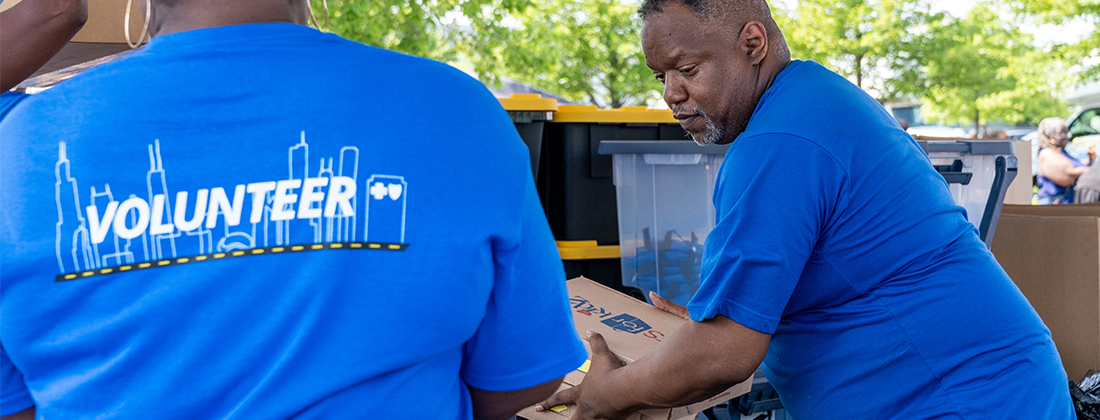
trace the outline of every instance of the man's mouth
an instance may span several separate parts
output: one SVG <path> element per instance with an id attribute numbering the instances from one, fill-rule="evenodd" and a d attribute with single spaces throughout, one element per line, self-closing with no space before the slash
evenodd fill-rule
<path id="1" fill-rule="evenodd" d="M 686 130 L 695 123 L 698 118 L 698 114 L 688 114 L 677 114 L 673 117 L 680 121 L 679 122 L 682 128 Z"/>

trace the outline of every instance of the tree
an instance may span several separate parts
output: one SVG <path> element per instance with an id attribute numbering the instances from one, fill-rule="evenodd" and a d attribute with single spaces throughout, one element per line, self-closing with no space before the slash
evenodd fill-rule
<path id="1" fill-rule="evenodd" d="M 928 22 L 934 17 L 929 12 L 926 2 L 918 0 L 801 0 L 793 11 L 775 10 L 776 17 L 795 58 L 815 60 L 849 78 L 858 86 L 877 95 L 880 101 L 894 99 L 914 89 L 910 85 L 919 77 L 914 71 Z"/>
<path id="2" fill-rule="evenodd" d="M 659 85 L 646 65 L 640 45 L 640 21 L 635 15 L 637 4 L 625 4 L 620 0 L 544 0 L 509 16 L 518 25 L 514 28 L 484 27 L 485 31 L 471 35 L 475 42 L 467 43 L 464 52 L 474 65 L 475 71 L 491 84 L 501 75 L 559 94 L 572 101 L 607 107 L 620 107 L 628 105 L 645 105 L 660 99 Z"/>
<path id="3" fill-rule="evenodd" d="M 1076 43 L 1060 44 L 1053 49 L 1052 54 L 1068 62 L 1080 64 L 1082 68 L 1079 77 L 1080 81 L 1100 79 L 1100 44 L 1100 1 L 1094 0 L 1077 0 L 1073 1 L 1059 0 L 1003 0 L 1004 3 L 1013 8 L 1018 15 L 1033 18 L 1042 23 L 1060 24 L 1073 19 L 1083 19 L 1094 27 L 1092 32 L 1084 39 Z"/>
<path id="4" fill-rule="evenodd" d="M 319 22 L 324 22 L 327 13 L 329 30 L 344 37 L 377 47 L 452 63 L 459 58 L 457 53 L 460 45 L 464 42 L 458 22 L 469 21 L 469 31 L 488 32 L 495 30 L 509 12 L 526 9 L 532 3 L 528 0 L 373 0 L 368 2 L 359 0 L 328 0 L 328 12 L 320 2 L 313 2 L 314 13 Z"/>
<path id="5" fill-rule="evenodd" d="M 1011 122 L 1031 122 L 1044 115 L 1061 115 L 1069 108 L 1052 94 L 1065 78 L 1058 77 L 1058 65 L 1031 46 L 1032 38 L 1013 25 L 1002 20 L 997 13 L 979 3 L 964 19 L 946 18 L 932 25 L 929 43 L 923 51 L 924 92 L 927 108 L 925 112 L 929 119 L 947 122 L 972 122 L 977 132 L 990 119 Z"/>
<path id="6" fill-rule="evenodd" d="M 619 0 L 550 0 L 535 2 L 528 0 L 377 0 L 370 2 L 354 0 L 329 0 L 330 30 L 342 36 L 371 45 L 460 65 L 469 64 L 483 82 L 494 84 L 506 77 L 553 92 L 575 102 L 614 107 L 646 104 L 660 99 L 659 86 L 646 66 L 640 47 L 640 21 L 634 16 L 637 5 L 623 3 Z M 324 9 L 316 2 L 314 8 L 319 20 L 323 20 Z"/>

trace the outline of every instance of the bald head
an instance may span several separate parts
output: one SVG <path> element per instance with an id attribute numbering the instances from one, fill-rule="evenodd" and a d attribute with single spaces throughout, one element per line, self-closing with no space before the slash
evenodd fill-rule
<path id="1" fill-rule="evenodd" d="M 638 14 L 643 18 L 642 45 L 647 65 L 663 85 L 664 98 L 683 128 L 699 143 L 729 143 L 746 129 L 757 102 L 790 60 L 789 50 L 764 0 L 646 0 Z"/>
<path id="2" fill-rule="evenodd" d="M 764 26 L 772 48 L 772 53 L 779 56 L 786 56 L 789 61 L 790 54 L 781 31 L 772 17 L 771 12 L 766 0 L 645 0 L 638 10 L 639 17 L 645 22 L 651 15 L 661 13 L 668 4 L 677 4 L 687 6 L 704 21 L 738 31 L 742 30 L 747 23 L 753 21 L 759 22 Z"/>
<path id="3" fill-rule="evenodd" d="M 638 12 L 643 21 L 650 13 L 661 12 L 666 4 L 675 3 L 685 5 L 703 18 L 716 18 L 733 14 L 762 19 L 766 17 L 770 20 L 770 10 L 765 0 L 646 0 L 640 7 Z"/>

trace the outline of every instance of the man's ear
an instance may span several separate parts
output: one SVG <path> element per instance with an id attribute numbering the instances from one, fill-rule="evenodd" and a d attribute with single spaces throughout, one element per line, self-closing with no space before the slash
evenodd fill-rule
<path id="1" fill-rule="evenodd" d="M 749 59 L 751 64 L 754 66 L 760 65 L 766 56 L 768 51 L 768 43 L 767 32 L 763 24 L 757 21 L 750 21 L 743 28 L 740 35 L 740 39 L 744 53 Z"/>

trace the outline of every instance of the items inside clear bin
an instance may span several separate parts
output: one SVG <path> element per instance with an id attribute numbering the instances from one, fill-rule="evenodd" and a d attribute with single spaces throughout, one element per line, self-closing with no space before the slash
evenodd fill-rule
<path id="1" fill-rule="evenodd" d="M 643 246 L 637 248 L 635 257 L 624 257 L 626 266 L 631 266 L 636 269 L 635 276 L 623 283 L 632 282 L 631 286 L 641 289 L 648 298 L 648 292 L 655 291 L 661 296 L 682 305 L 686 305 L 695 291 L 699 288 L 701 262 L 704 246 L 695 232 L 690 232 L 688 237 L 682 236 L 674 230 L 667 231 L 659 237 L 654 238 L 649 227 L 642 230 Z"/>

